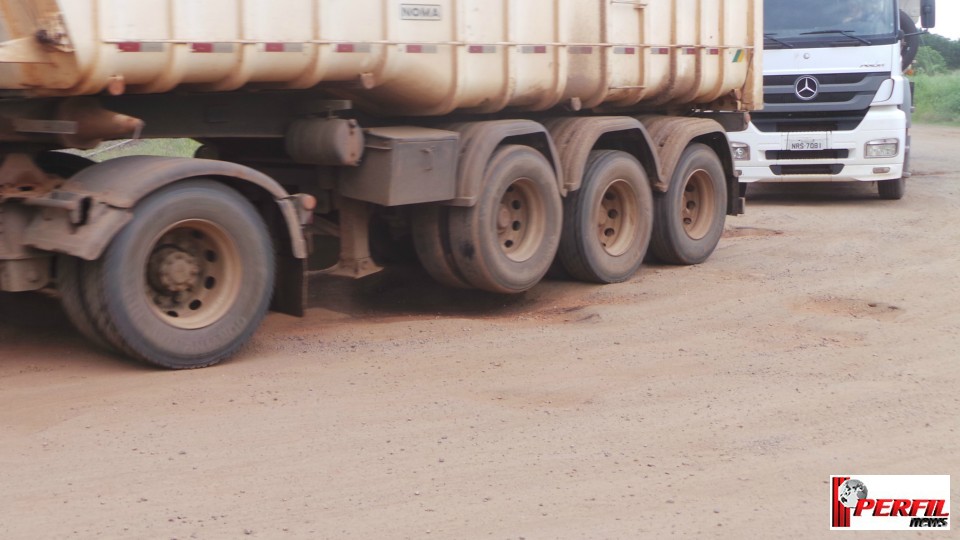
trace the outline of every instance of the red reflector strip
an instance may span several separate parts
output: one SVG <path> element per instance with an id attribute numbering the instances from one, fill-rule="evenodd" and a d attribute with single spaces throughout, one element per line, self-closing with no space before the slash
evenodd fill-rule
<path id="1" fill-rule="evenodd" d="M 683 49 L 683 54 L 688 55 L 692 55 L 696 54 L 696 48 L 691 47 L 687 47 Z"/>
<path id="2" fill-rule="evenodd" d="M 526 45 L 518 47 L 518 51 L 522 54 L 546 54 L 548 48 L 544 45 Z"/>
<path id="3" fill-rule="evenodd" d="M 155 52 L 164 52 L 166 46 L 162 43 L 152 42 L 122 42 L 117 43 L 117 47 L 120 52 L 129 53 L 134 53 L 138 52 L 142 53 Z"/>
<path id="4" fill-rule="evenodd" d="M 716 48 L 712 48 L 708 49 L 708 54 L 711 55 L 719 55 L 720 53 L 720 49 Z"/>
<path id="5" fill-rule="evenodd" d="M 637 54 L 637 47 L 615 47 L 613 50 L 614 54 L 633 55 Z"/>
<path id="6" fill-rule="evenodd" d="M 411 44 L 406 46 L 406 52 L 412 54 L 435 54 L 439 51 L 436 45 Z"/>
<path id="7" fill-rule="evenodd" d="M 191 51 L 195 53 L 230 53 L 234 52 L 234 44 L 230 43 L 206 43 L 198 42 L 198 43 L 190 43 Z"/>
<path id="8" fill-rule="evenodd" d="M 593 47 L 589 46 L 569 46 L 568 49 L 569 54 L 593 54 Z"/>
<path id="9" fill-rule="evenodd" d="M 368 43 L 341 43 L 335 45 L 334 50 L 339 53 L 367 53 L 371 52 L 371 45 Z"/>
<path id="10" fill-rule="evenodd" d="M 497 47 L 490 45 L 470 45 L 468 48 L 468 53 L 475 54 L 489 54 L 497 52 Z"/>
<path id="11" fill-rule="evenodd" d="M 662 55 L 666 55 L 670 52 L 669 48 L 663 47 L 656 47 L 651 49 L 651 53 L 653 54 Z"/>
<path id="12" fill-rule="evenodd" d="M 303 52 L 303 43 L 264 43 L 263 48 L 264 52 L 272 53 L 291 52 Z"/>

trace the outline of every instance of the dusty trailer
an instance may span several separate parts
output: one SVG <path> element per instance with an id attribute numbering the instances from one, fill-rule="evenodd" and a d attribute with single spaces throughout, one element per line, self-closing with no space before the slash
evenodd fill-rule
<path id="1" fill-rule="evenodd" d="M 666 263 L 697 264 L 708 258 L 719 241 L 726 216 L 741 211 L 726 130 L 743 128 L 748 111 L 761 102 L 759 52 L 763 14 L 760 0 L 426 0 L 422 3 L 389 0 L 0 0 L 0 290 L 18 292 L 56 288 L 73 324 L 96 345 L 170 369 L 203 367 L 226 359 L 252 335 L 268 309 L 302 315 L 309 260 L 322 259 L 320 236 L 338 238 L 329 274 L 359 278 L 381 270 L 371 253 L 372 229 L 408 238 L 425 270 L 442 284 L 505 293 L 524 292 L 539 282 L 555 261 L 576 279 L 602 283 L 625 281 L 638 270 L 648 251 Z M 127 157 L 96 163 L 61 149 L 90 149 L 109 139 L 192 138 L 203 143 L 194 158 Z"/>

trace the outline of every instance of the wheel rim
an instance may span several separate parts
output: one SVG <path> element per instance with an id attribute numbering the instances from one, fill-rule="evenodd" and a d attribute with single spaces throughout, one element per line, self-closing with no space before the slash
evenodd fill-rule
<path id="1" fill-rule="evenodd" d="M 609 185 L 601 197 L 597 206 L 597 216 L 595 221 L 598 225 L 597 234 L 599 243 L 607 254 L 616 257 L 624 255 L 630 248 L 638 235 L 638 223 L 639 207 L 636 194 L 630 183 L 622 179 L 618 179 Z"/>
<path id="2" fill-rule="evenodd" d="M 225 230 L 212 222 L 204 220 L 185 220 L 168 227 L 154 241 L 146 264 L 145 281 L 145 293 L 147 302 L 160 319 L 175 328 L 188 330 L 204 328 L 220 320 L 235 303 L 239 295 L 242 278 L 239 251 L 236 244 Z"/>
<path id="3" fill-rule="evenodd" d="M 702 169 L 694 170 L 684 182 L 684 188 L 682 200 L 681 215 L 683 226 L 686 233 L 691 239 L 698 240 L 702 239 L 710 232 L 715 210 L 716 194 L 713 185 L 712 178 L 708 172 Z"/>
<path id="4" fill-rule="evenodd" d="M 527 178 L 521 178 L 512 183 L 503 194 L 499 205 L 496 224 L 499 246 L 505 256 L 514 262 L 523 262 L 534 256 L 543 241 L 545 230 L 545 211 L 543 202 L 540 198 L 533 181 Z"/>

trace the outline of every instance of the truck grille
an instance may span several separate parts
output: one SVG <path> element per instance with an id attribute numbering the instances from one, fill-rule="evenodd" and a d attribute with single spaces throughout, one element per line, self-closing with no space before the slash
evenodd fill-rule
<path id="1" fill-rule="evenodd" d="M 752 113 L 752 120 L 757 129 L 764 132 L 811 132 L 834 131 L 851 131 L 857 128 L 865 118 L 868 111 L 868 109 L 856 111 L 830 112 L 790 112 L 774 113 L 765 111 Z"/>
<path id="2" fill-rule="evenodd" d="M 838 93 L 825 93 L 821 92 L 817 97 L 812 100 L 802 103 L 825 103 L 848 102 L 855 98 L 857 94 L 852 92 Z M 799 101 L 795 94 L 770 94 L 765 96 L 765 104 L 786 104 L 784 103 L 794 104 Z"/>
<path id="3" fill-rule="evenodd" d="M 804 160 L 827 159 L 845 159 L 849 157 L 849 150 L 845 149 L 839 149 L 837 150 L 792 151 L 788 150 L 779 150 L 767 151 L 765 154 L 767 160 Z"/>
<path id="4" fill-rule="evenodd" d="M 770 167 L 771 171 L 777 175 L 836 175 L 843 171 L 845 165 L 839 164 L 824 164 L 822 165 L 775 165 Z"/>
<path id="5" fill-rule="evenodd" d="M 865 116 L 882 84 L 893 76 L 890 72 L 873 72 L 869 73 L 835 74 L 809 74 L 818 80 L 818 94 L 812 99 L 805 101 L 796 95 L 796 83 L 805 74 L 764 76 L 764 110 L 753 115 L 758 129 L 765 132 L 784 131 L 844 131 L 856 129 Z"/>
<path id="6" fill-rule="evenodd" d="M 881 75 L 886 78 L 890 78 L 890 73 L 881 73 L 852 73 L 832 74 L 814 75 L 823 85 L 859 84 L 863 83 L 867 78 Z M 776 75 L 772 76 L 764 76 L 764 86 L 774 86 L 793 85 L 798 78 L 803 75 Z"/>

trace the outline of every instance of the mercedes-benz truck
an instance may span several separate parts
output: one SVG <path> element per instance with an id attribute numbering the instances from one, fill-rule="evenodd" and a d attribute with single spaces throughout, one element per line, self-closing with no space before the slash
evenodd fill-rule
<path id="1" fill-rule="evenodd" d="M 935 0 L 806 0 L 765 0 L 764 27 L 765 47 L 763 59 L 764 89 L 764 110 L 755 112 L 745 131 L 730 134 L 743 195 L 753 182 L 876 182 L 881 199 L 902 199 L 909 170 L 912 92 L 904 73 L 916 54 L 919 44 L 918 18 L 926 29 L 935 26 Z"/>

